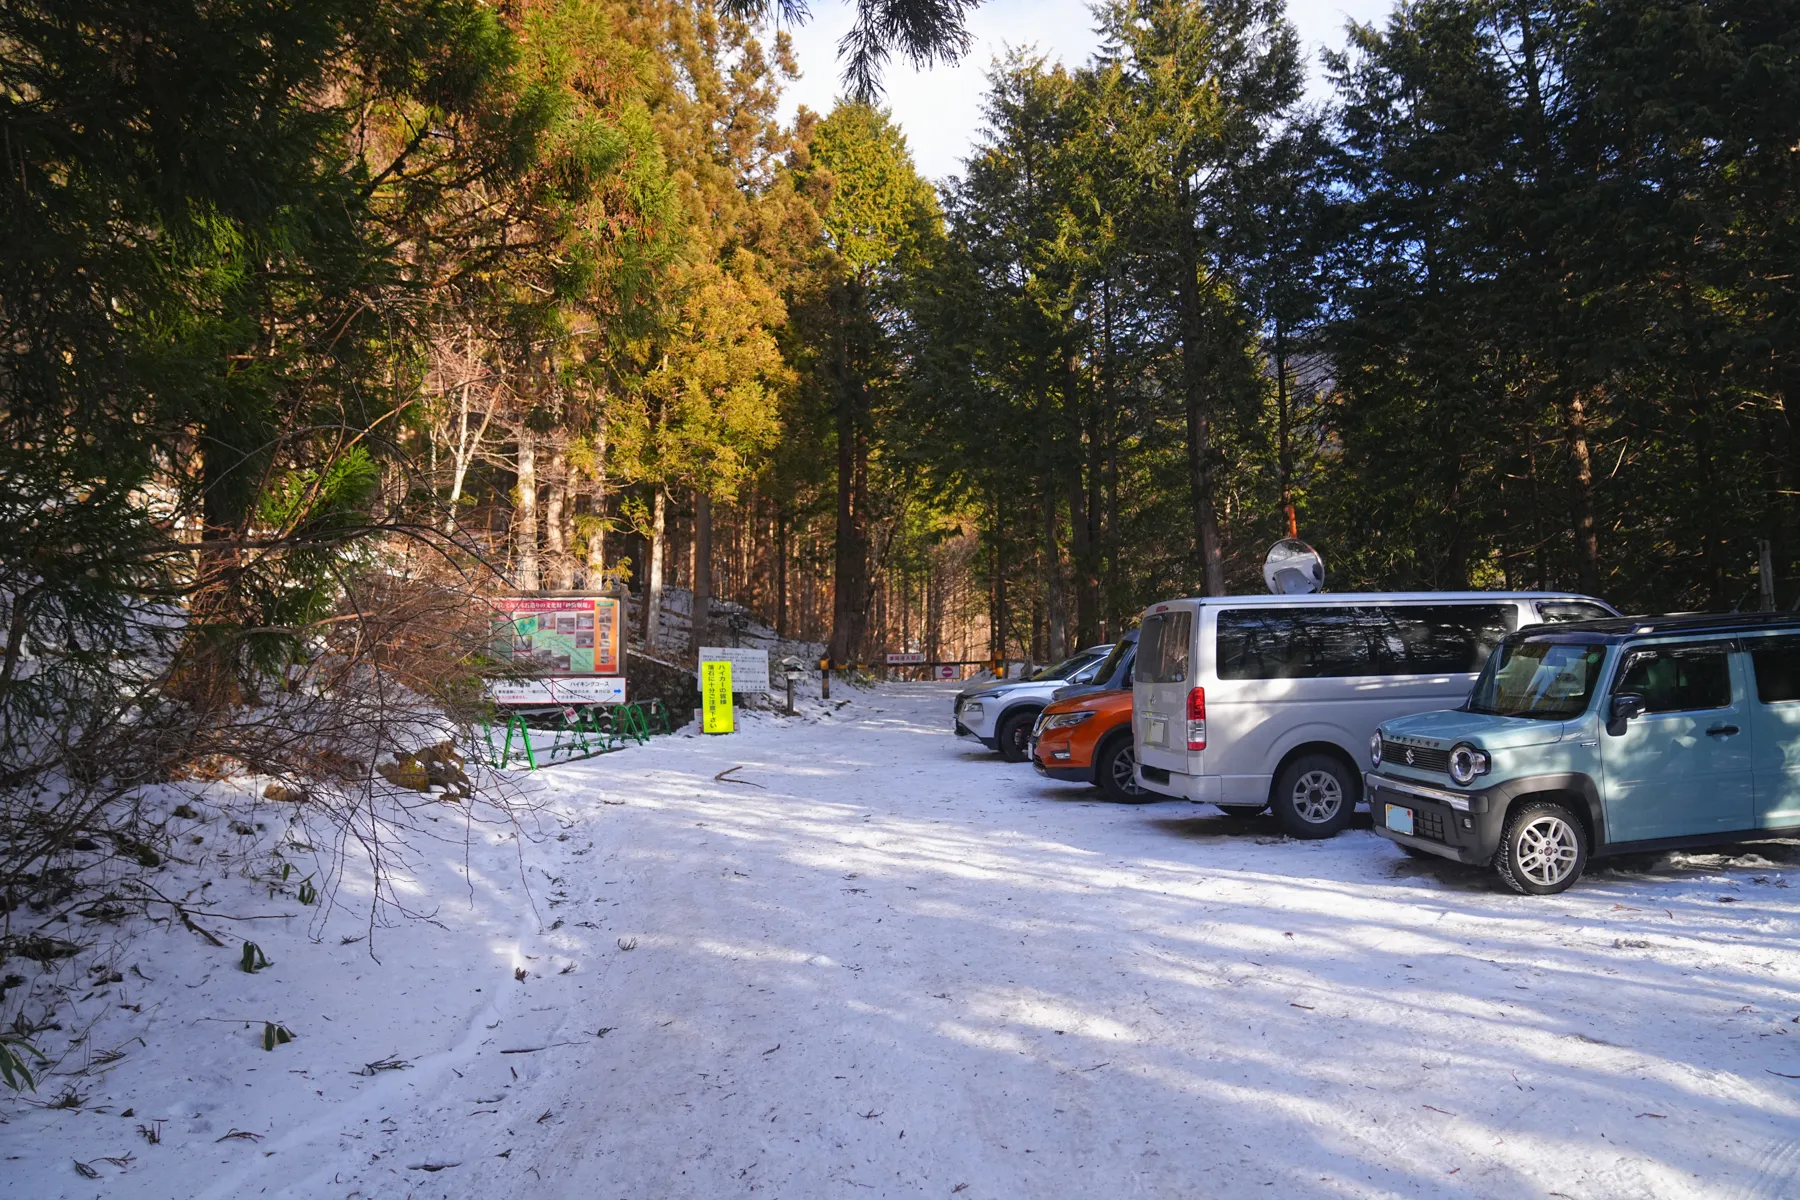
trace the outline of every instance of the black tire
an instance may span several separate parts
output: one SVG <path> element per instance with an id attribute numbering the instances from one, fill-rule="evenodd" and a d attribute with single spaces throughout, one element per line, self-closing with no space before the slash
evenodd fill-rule
<path id="1" fill-rule="evenodd" d="M 997 730 L 998 752 L 1006 762 L 1024 762 L 1027 758 L 1031 729 L 1038 715 L 1036 710 L 1010 713 L 1003 717 Z"/>
<path id="2" fill-rule="evenodd" d="M 1580 820 L 1565 806 L 1551 801 L 1535 801 L 1520 806 L 1509 815 L 1493 864 L 1510 889 L 1526 895 L 1553 895 L 1565 891 L 1582 875 L 1588 856 L 1588 838 Z"/>
<path id="3" fill-rule="evenodd" d="M 1101 746 L 1095 757 L 1094 767 L 1097 783 L 1108 799 L 1116 803 L 1135 804 L 1148 803 L 1161 798 L 1138 785 L 1135 779 L 1135 747 L 1131 736 L 1127 733 L 1120 736 L 1114 736 Z"/>
<path id="4" fill-rule="evenodd" d="M 1331 837 L 1346 827 L 1352 818 L 1358 797 L 1357 779 L 1354 772 L 1341 760 L 1329 754 L 1304 754 L 1291 762 L 1276 779 L 1271 805 L 1285 833 L 1295 838 L 1320 839 Z"/>
<path id="5" fill-rule="evenodd" d="M 1258 816 L 1265 810 L 1266 806 L 1248 805 L 1232 805 L 1218 804 L 1214 806 L 1218 808 L 1227 816 L 1242 819 L 1246 819 Z"/>

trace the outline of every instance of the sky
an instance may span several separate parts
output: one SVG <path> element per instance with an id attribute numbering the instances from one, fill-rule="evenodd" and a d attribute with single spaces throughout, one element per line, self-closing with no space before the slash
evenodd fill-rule
<path id="1" fill-rule="evenodd" d="M 970 53 L 954 66 L 915 71 L 902 63 L 890 63 L 885 76 L 886 102 L 904 131 L 920 171 L 934 180 L 959 173 L 980 126 L 979 108 L 989 64 L 1012 47 L 1031 47 L 1074 68 L 1084 62 L 1098 46 L 1086 0 L 987 0 L 970 16 L 969 27 L 975 41 Z M 802 77 L 786 91 L 783 116 L 789 118 L 801 103 L 818 112 L 828 112 L 840 90 L 836 44 L 852 23 L 854 8 L 848 0 L 811 0 L 812 20 L 792 31 Z M 1305 45 L 1315 97 L 1324 94 L 1317 52 L 1323 47 L 1341 48 L 1346 20 L 1378 21 L 1390 10 L 1393 0 L 1289 0 L 1288 13 Z"/>

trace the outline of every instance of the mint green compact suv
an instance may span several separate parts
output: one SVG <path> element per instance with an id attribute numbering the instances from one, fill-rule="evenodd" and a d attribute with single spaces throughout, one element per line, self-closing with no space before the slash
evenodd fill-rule
<path id="1" fill-rule="evenodd" d="M 1800 616 L 1787 613 L 1603 619 L 1522 629 L 1506 637 L 1489 658 L 1464 707 L 1389 720 L 1372 737 L 1366 788 L 1376 831 L 1414 852 L 1492 866 L 1518 892 L 1541 895 L 1562 892 L 1578 879 L 1591 856 L 1695 847 L 1800 833 Z"/>

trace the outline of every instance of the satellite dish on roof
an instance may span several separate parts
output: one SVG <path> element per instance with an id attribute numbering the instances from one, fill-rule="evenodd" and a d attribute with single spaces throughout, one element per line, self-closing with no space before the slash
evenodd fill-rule
<path id="1" fill-rule="evenodd" d="M 1263 570 L 1265 583 L 1271 593 L 1293 595 L 1318 593 L 1323 590 L 1324 570 L 1322 558 L 1315 549 L 1300 540 L 1290 538 L 1277 541 L 1266 554 Z"/>

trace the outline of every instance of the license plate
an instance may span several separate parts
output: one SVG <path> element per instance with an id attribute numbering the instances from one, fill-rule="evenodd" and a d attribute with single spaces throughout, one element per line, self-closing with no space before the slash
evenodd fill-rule
<path id="1" fill-rule="evenodd" d="M 1149 718 L 1146 723 L 1145 742 L 1150 744 L 1167 745 L 1167 720 L 1157 718 Z"/>
<path id="2" fill-rule="evenodd" d="M 1385 825 L 1390 830 L 1401 835 L 1414 835 L 1414 814 L 1412 809 L 1388 803 L 1385 809 Z"/>

